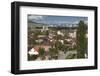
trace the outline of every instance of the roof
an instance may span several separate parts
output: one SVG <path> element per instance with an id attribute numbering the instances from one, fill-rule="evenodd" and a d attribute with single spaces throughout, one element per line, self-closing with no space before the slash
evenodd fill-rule
<path id="1" fill-rule="evenodd" d="M 36 45 L 38 46 L 34 46 L 34 48 L 38 53 L 39 49 L 40 48 L 44 48 L 46 52 L 47 50 L 48 52 L 48 49 L 52 46 L 48 45 Z"/>
<path id="2" fill-rule="evenodd" d="M 33 47 L 28 53 L 31 55 L 38 55 L 38 53 Z"/>

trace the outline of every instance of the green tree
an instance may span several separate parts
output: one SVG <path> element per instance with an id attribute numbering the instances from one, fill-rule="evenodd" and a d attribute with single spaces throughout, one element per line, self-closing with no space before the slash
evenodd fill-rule
<path id="1" fill-rule="evenodd" d="M 56 48 L 49 48 L 49 56 L 50 54 L 52 60 L 52 58 L 57 59 L 58 57 L 58 49 Z"/>
<path id="2" fill-rule="evenodd" d="M 68 46 L 65 44 L 63 44 L 61 49 L 65 54 L 68 50 Z"/>
<path id="3" fill-rule="evenodd" d="M 56 41 L 55 43 L 55 47 L 57 50 L 61 50 L 62 46 L 61 48 L 62 43 L 60 41 Z"/>
<path id="4" fill-rule="evenodd" d="M 28 53 L 28 61 L 36 60 L 38 57 L 38 55 L 29 55 Z"/>
<path id="5" fill-rule="evenodd" d="M 80 21 L 78 25 L 77 32 L 77 58 L 85 58 L 85 54 L 87 50 L 87 41 L 86 37 L 87 25 L 83 22 L 85 21 Z"/>
<path id="6" fill-rule="evenodd" d="M 46 53 L 44 48 L 39 48 L 39 55 L 42 60 L 45 59 L 45 53 Z"/>

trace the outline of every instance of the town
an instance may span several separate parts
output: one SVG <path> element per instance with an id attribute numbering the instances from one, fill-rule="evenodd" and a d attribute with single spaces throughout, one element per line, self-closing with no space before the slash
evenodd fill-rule
<path id="1" fill-rule="evenodd" d="M 60 25 L 56 25 L 48 24 L 50 25 L 45 24 L 33 23 L 28 23 L 28 59 L 29 61 L 34 60 L 55 60 L 62 59 L 60 60 L 67 59 L 77 59 L 77 33 L 78 24 L 72 24 Z M 88 36 L 87 38 L 88 34 L 86 31 L 85 36 L 87 40 Z M 85 53 L 85 58 L 87 58 L 87 53 Z M 67 26 L 70 25 L 70 27 Z"/>

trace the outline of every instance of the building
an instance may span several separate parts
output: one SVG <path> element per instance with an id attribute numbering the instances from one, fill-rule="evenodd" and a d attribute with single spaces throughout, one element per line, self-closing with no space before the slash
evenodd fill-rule
<path id="1" fill-rule="evenodd" d="M 48 31 L 49 30 L 47 26 L 43 26 L 43 29 L 42 27 L 41 32 L 46 31 Z"/>
<path id="2" fill-rule="evenodd" d="M 57 31 L 57 34 L 63 36 L 65 35 L 60 31 Z"/>
<path id="3" fill-rule="evenodd" d="M 72 30 L 74 31 L 69 32 L 69 37 L 74 38 L 76 38 L 76 30 Z"/>
<path id="4" fill-rule="evenodd" d="M 38 55 L 39 54 L 36 49 L 32 48 L 32 49 L 28 51 L 28 53 L 30 56 L 34 55 Z"/>

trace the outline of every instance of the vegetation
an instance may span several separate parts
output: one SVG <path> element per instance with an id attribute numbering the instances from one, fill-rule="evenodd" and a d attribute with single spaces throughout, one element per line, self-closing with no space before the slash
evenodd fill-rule
<path id="1" fill-rule="evenodd" d="M 57 59 L 58 58 L 57 54 L 58 56 L 58 52 L 57 48 L 49 48 L 49 54 L 52 60 L 53 57 L 53 59 Z"/>
<path id="2" fill-rule="evenodd" d="M 77 58 L 85 58 L 85 54 L 87 50 L 87 43 L 86 34 L 87 26 L 82 20 L 81 22 L 80 20 L 79 25 L 77 29 Z"/>
<path id="3" fill-rule="evenodd" d="M 42 60 L 46 59 L 45 58 L 45 53 L 46 53 L 44 48 L 39 48 L 39 55 Z"/>
<path id="4" fill-rule="evenodd" d="M 65 59 L 75 59 L 76 58 L 76 54 L 70 54 L 72 55 L 68 55 Z"/>
<path id="5" fill-rule="evenodd" d="M 38 56 L 36 55 L 31 55 L 31 57 L 28 53 L 28 61 L 35 60 L 36 60 Z"/>
<path id="6" fill-rule="evenodd" d="M 45 47 L 40 47 L 38 51 L 39 54 L 37 55 L 31 55 L 31 57 L 28 53 L 28 58 L 29 62 L 31 60 L 36 60 L 38 58 L 42 59 L 40 60 L 45 60 L 47 57 L 49 60 L 56 59 L 57 59 L 61 56 L 59 55 L 64 55 L 63 58 L 66 59 L 84 58 L 85 58 L 85 54 L 87 54 L 87 48 L 88 48 L 87 46 L 88 42 L 87 44 L 88 40 L 87 42 L 88 39 L 86 37 L 87 29 L 87 25 L 82 21 L 80 21 L 77 28 L 71 28 L 70 26 L 70 29 L 68 28 L 51 27 L 48 27 L 47 30 L 43 29 L 43 25 L 44 24 L 36 24 L 36 23 L 30 26 L 28 26 L 28 51 L 33 48 L 35 47 L 33 46 L 39 46 L 43 45 Z M 76 35 L 76 37 L 74 38 L 70 36 L 69 37 L 69 33 L 73 33 L 74 29 L 77 30 Z M 44 25 L 45 26 L 47 27 L 47 25 Z M 74 53 L 69 53 L 72 52 Z M 76 53 L 77 51 L 77 55 Z M 68 56 L 67 54 L 68 52 Z"/>

